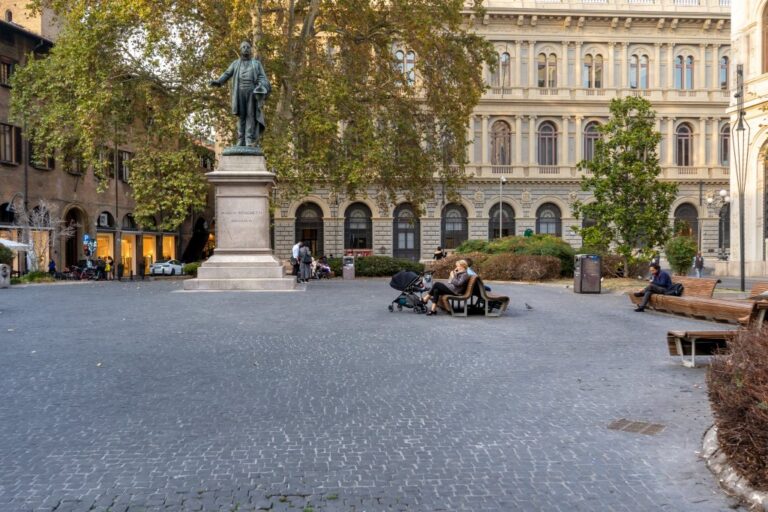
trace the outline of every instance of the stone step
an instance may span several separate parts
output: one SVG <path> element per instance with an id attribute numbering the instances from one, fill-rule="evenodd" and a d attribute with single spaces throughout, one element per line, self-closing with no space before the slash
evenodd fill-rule
<path id="1" fill-rule="evenodd" d="M 228 291 L 294 291 L 303 290 L 305 287 L 299 287 L 293 278 L 244 279 L 202 279 L 201 278 L 184 281 L 184 289 L 194 291 L 209 291 L 213 290 Z"/>
<path id="2" fill-rule="evenodd" d="M 268 267 L 266 266 L 227 266 L 223 267 L 217 266 L 204 266 L 198 268 L 198 278 L 203 279 L 250 279 L 281 278 L 284 276 L 284 269 L 280 266 L 273 265 Z"/>

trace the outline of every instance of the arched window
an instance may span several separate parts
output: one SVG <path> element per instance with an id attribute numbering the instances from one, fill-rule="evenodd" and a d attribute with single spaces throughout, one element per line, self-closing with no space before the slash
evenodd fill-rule
<path id="1" fill-rule="evenodd" d="M 730 248 L 730 204 L 726 203 L 720 210 L 719 214 L 718 247 L 723 251 Z"/>
<path id="2" fill-rule="evenodd" d="M 100 213 L 97 219 L 97 229 L 115 229 L 115 221 L 113 216 L 109 211 L 104 211 Z"/>
<path id="3" fill-rule="evenodd" d="M 674 231 L 677 236 L 687 236 L 698 242 L 698 212 L 695 206 L 689 203 L 683 203 L 675 209 L 674 218 Z"/>
<path id="4" fill-rule="evenodd" d="M 403 203 L 397 207 L 394 213 L 393 226 L 393 256 L 396 258 L 409 259 L 414 261 L 418 261 L 420 256 L 420 221 L 411 205 L 407 203 Z"/>
<path id="5" fill-rule="evenodd" d="M 647 55 L 632 54 L 630 58 L 629 75 L 629 87 L 635 89 L 648 89 L 649 83 L 648 75 L 649 67 L 649 59 Z"/>
<path id="6" fill-rule="evenodd" d="M 688 56 L 685 60 L 685 88 L 690 90 L 694 88 L 694 60 L 693 56 Z"/>
<path id="7" fill-rule="evenodd" d="M 366 205 L 362 203 L 354 203 L 347 208 L 345 216 L 345 249 L 373 249 L 372 230 L 372 216 L 370 208 Z"/>
<path id="8" fill-rule="evenodd" d="M 511 83 L 511 62 L 510 53 L 505 52 L 500 55 L 500 65 L 501 81 L 500 85 L 503 87 L 510 87 Z"/>
<path id="9" fill-rule="evenodd" d="M 0 204 L 0 224 L 11 225 L 15 224 L 15 212 L 13 208 L 9 203 Z"/>
<path id="10" fill-rule="evenodd" d="M 558 157 L 557 159 L 558 148 L 557 131 L 554 125 L 550 122 L 545 122 L 540 125 L 538 135 L 538 162 L 540 165 L 553 166 L 558 165 Z"/>
<path id="11" fill-rule="evenodd" d="M 557 87 L 557 56 L 553 53 L 548 56 L 542 52 L 538 57 L 537 63 L 538 81 L 538 87 L 543 88 L 553 88 Z"/>
<path id="12" fill-rule="evenodd" d="M 5 21 L 11 23 L 9 22 L 13 22 L 13 14 L 11 10 L 6 10 L 5 13 Z"/>
<path id="13" fill-rule="evenodd" d="M 548 234 L 560 237 L 562 233 L 561 222 L 561 211 L 559 207 L 552 203 L 546 203 L 539 207 L 536 214 L 536 232 L 540 234 Z"/>
<path id="14" fill-rule="evenodd" d="M 602 88 L 603 80 L 603 57 L 600 55 L 593 55 L 589 54 L 584 57 L 583 74 L 583 82 L 584 88 L 595 88 L 597 89 Z"/>
<path id="15" fill-rule="evenodd" d="M 600 137 L 598 130 L 599 123 L 595 122 L 591 122 L 585 126 L 583 137 L 583 160 L 590 161 L 594 159 L 595 153 L 596 142 Z"/>
<path id="16" fill-rule="evenodd" d="M 294 243 L 302 241 L 309 243 L 311 252 L 314 256 L 318 256 L 323 249 L 323 214 L 321 209 L 316 203 L 307 202 L 298 207 L 296 214 L 295 235 Z"/>
<path id="17" fill-rule="evenodd" d="M 411 51 L 396 50 L 394 54 L 396 70 L 401 74 L 405 76 L 406 82 L 409 86 L 415 84 L 415 53 Z"/>
<path id="18" fill-rule="evenodd" d="M 682 56 L 678 56 L 675 58 L 674 79 L 674 89 L 683 89 L 684 79 L 683 69 L 684 67 L 684 59 Z"/>
<path id="19" fill-rule="evenodd" d="M 497 121 L 492 125 L 491 142 L 491 163 L 494 165 L 511 165 L 512 155 L 512 142 L 510 125 L 503 121 Z"/>
<path id="20" fill-rule="evenodd" d="M 719 138 L 719 162 L 721 166 L 729 167 L 730 158 L 730 127 L 728 124 L 724 124 L 720 129 Z"/>
<path id="21" fill-rule="evenodd" d="M 692 166 L 692 160 L 693 138 L 691 128 L 686 124 L 682 124 L 678 126 L 675 135 L 675 142 L 676 153 L 675 157 L 677 166 L 686 167 Z"/>
<path id="22" fill-rule="evenodd" d="M 499 204 L 497 203 L 491 208 L 489 218 L 488 235 L 489 239 L 498 239 L 496 238 L 511 236 L 515 234 L 515 214 L 513 208 L 509 205 L 505 203 L 502 203 L 501 212 L 501 223 L 499 217 Z"/>
<path id="23" fill-rule="evenodd" d="M 454 249 L 468 239 L 468 228 L 467 213 L 465 208 L 458 204 L 451 203 L 445 206 L 442 213 L 442 243 L 441 247 L 445 249 Z"/>
<path id="24" fill-rule="evenodd" d="M 728 57 L 724 56 L 720 58 L 719 75 L 719 85 L 720 89 L 725 90 L 729 90 L 729 65 L 730 63 Z"/>
<path id="25" fill-rule="evenodd" d="M 132 214 L 128 213 L 123 217 L 122 224 L 122 230 L 131 231 L 138 231 L 138 227 L 136 222 Z"/>

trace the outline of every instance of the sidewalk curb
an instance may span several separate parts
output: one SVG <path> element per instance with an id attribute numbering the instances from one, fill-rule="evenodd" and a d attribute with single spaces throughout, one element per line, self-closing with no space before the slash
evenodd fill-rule
<path id="1" fill-rule="evenodd" d="M 724 452 L 720 451 L 717 434 L 717 427 L 713 424 L 703 436 L 703 444 L 701 456 L 705 461 L 707 466 L 717 479 L 720 486 L 730 495 L 738 498 L 749 507 L 750 512 L 768 512 L 768 493 L 755 490 L 746 479 L 740 476 L 728 461 Z"/>

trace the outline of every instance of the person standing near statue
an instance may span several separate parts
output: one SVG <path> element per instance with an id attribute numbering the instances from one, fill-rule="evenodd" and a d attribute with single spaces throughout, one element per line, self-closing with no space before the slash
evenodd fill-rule
<path id="1" fill-rule="evenodd" d="M 220 87 L 232 77 L 231 105 L 232 113 L 239 117 L 237 146 L 248 146 L 259 149 L 259 140 L 265 129 L 265 121 L 263 111 L 263 104 L 271 91 L 271 86 L 260 61 L 252 57 L 252 48 L 250 42 L 244 41 L 240 46 L 240 59 L 235 60 L 219 78 L 210 82 L 211 86 Z"/>

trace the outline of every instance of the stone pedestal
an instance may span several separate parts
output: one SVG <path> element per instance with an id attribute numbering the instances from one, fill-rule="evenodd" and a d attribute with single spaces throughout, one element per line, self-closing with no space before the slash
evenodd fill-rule
<path id="1" fill-rule="evenodd" d="M 284 291 L 291 291 L 297 288 L 294 278 L 284 276 L 283 267 L 273 255 L 270 245 L 269 199 L 275 176 L 267 170 L 264 156 L 249 154 L 228 154 L 224 153 L 217 169 L 206 175 L 215 188 L 216 248 L 213 255 L 198 270 L 198 278 L 184 281 L 184 289 L 201 291 L 214 290 Z"/>

